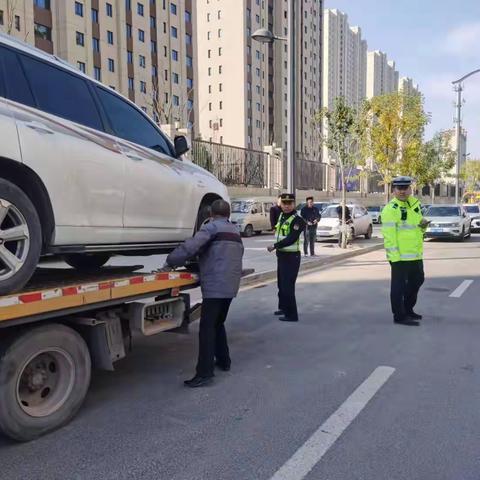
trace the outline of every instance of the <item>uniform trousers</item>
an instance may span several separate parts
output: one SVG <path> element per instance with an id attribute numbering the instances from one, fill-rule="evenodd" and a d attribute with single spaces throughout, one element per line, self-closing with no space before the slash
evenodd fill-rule
<path id="1" fill-rule="evenodd" d="M 232 298 L 204 298 L 202 304 L 199 332 L 199 352 L 196 370 L 197 375 L 203 377 L 213 377 L 215 361 L 224 367 L 229 367 L 231 362 L 224 323 L 227 317 Z"/>
<path id="2" fill-rule="evenodd" d="M 283 312 L 286 317 L 292 320 L 298 320 L 298 314 L 295 293 L 295 286 L 301 262 L 301 256 L 300 252 L 285 252 L 277 251 L 277 274 L 279 310 Z"/>
<path id="3" fill-rule="evenodd" d="M 416 260 L 414 261 L 407 261 L 391 262 L 391 293 L 390 293 L 392 313 L 396 318 L 400 318 L 412 312 L 417 300 L 418 293 L 420 288 L 424 282 L 424 269 L 422 260 Z"/>

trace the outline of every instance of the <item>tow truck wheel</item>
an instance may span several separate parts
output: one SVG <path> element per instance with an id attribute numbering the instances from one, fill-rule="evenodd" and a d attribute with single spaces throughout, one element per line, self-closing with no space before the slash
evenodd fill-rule
<path id="1" fill-rule="evenodd" d="M 76 269 L 81 271 L 99 269 L 107 263 L 111 256 L 110 254 L 69 254 L 64 257 L 65 262 L 72 267 Z"/>
<path id="2" fill-rule="evenodd" d="M 89 386 L 91 371 L 91 360 L 87 345 L 81 336 L 71 328 L 58 324 L 49 324 L 22 332 L 3 344 L 0 363 L 0 429 L 9 437 L 18 441 L 28 441 L 34 439 L 67 423 L 76 413 L 82 404 Z"/>

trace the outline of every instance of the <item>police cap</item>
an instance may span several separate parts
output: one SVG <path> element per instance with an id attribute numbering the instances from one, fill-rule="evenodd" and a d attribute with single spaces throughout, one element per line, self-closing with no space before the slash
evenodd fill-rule
<path id="1" fill-rule="evenodd" d="M 295 195 L 290 193 L 284 193 L 280 195 L 281 202 L 285 203 L 294 202 L 295 202 Z"/>
<path id="2" fill-rule="evenodd" d="M 393 179 L 392 184 L 393 187 L 400 186 L 409 186 L 412 184 L 413 180 L 411 177 L 407 176 L 400 176 Z"/>

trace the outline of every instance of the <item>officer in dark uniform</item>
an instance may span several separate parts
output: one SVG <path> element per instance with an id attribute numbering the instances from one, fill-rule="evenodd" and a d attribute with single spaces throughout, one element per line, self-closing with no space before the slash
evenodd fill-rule
<path id="1" fill-rule="evenodd" d="M 305 222 L 297 213 L 295 209 L 295 194 L 281 194 L 281 204 L 282 212 L 275 227 L 276 235 L 276 243 L 268 247 L 269 252 L 276 250 L 277 260 L 277 274 L 279 307 L 275 314 L 282 316 L 278 319 L 282 321 L 294 322 L 298 321 L 298 315 L 295 294 L 295 285 L 299 270 L 301 260 L 300 237 L 305 228 Z"/>

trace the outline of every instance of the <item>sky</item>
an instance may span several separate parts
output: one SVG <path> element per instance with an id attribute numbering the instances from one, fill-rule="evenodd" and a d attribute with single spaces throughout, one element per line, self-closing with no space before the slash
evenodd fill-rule
<path id="1" fill-rule="evenodd" d="M 401 76 L 411 77 L 418 84 L 425 98 L 425 110 L 431 114 L 431 122 L 426 131 L 426 139 L 430 138 L 436 131 L 453 127 L 455 96 L 451 82 L 480 67 L 480 0 L 325 0 L 325 8 L 336 8 L 347 14 L 351 26 L 361 26 L 363 38 L 367 40 L 369 50 L 381 50 L 387 53 L 389 59 L 394 60 Z M 480 158 L 480 73 L 466 80 L 464 92 L 463 125 L 468 134 L 467 151 L 471 158 Z"/>

